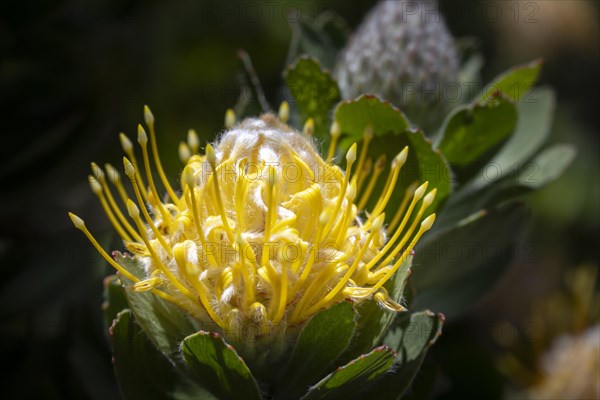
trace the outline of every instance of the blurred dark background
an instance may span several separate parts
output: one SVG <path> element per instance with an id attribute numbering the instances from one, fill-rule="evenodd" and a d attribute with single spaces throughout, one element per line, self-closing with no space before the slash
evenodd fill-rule
<path id="1" fill-rule="evenodd" d="M 89 161 L 110 162 L 121 170 L 118 131 L 134 136 L 136 124 L 142 121 L 142 105 L 150 105 L 156 118 L 162 156 L 172 179 L 180 168 L 176 146 L 190 128 L 195 128 L 204 140 L 211 140 L 222 128 L 225 109 L 234 105 L 239 94 L 237 48 L 248 51 L 269 99 L 276 105 L 281 97 L 281 77 L 291 37 L 291 24 L 301 16 L 313 18 L 325 10 L 333 10 L 346 19 L 350 28 L 356 27 L 375 1 L 220 1 L 96 1 L 1 2 L 0 16 L 0 350 L 9 372 L 2 374 L 3 398 L 69 398 L 100 399 L 119 398 L 101 312 L 102 278 L 111 272 L 69 221 L 66 212 L 75 211 L 109 248 L 118 246 L 88 185 Z M 512 65 L 541 57 L 546 58 L 541 82 L 556 88 L 559 102 L 551 141 L 576 143 L 579 156 L 563 178 L 527 199 L 535 217 L 527 238 L 535 246 L 534 258 L 518 259 L 496 289 L 463 318 L 446 326 L 444 335 L 434 350 L 424 380 L 432 370 L 446 369 L 436 395 L 442 398 L 501 398 L 516 380 L 498 367 L 497 359 L 508 350 L 499 345 L 497 327 L 508 320 L 518 330 L 532 316 L 535 301 L 563 290 L 565 273 L 584 264 L 598 269 L 600 205 L 598 143 L 599 35 L 598 2 L 582 0 L 473 2 L 461 1 L 442 2 L 441 9 L 454 36 L 477 36 L 486 61 L 482 73 L 485 82 Z"/>

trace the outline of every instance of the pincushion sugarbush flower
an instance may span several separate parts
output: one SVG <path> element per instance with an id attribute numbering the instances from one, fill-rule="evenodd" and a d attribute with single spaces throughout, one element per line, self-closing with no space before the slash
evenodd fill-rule
<path id="1" fill-rule="evenodd" d="M 368 139 L 360 150 L 355 143 L 347 152 L 345 170 L 325 159 L 316 151 L 309 134 L 296 131 L 285 123 L 287 105 L 283 104 L 279 117 L 269 114 L 244 120 L 226 130 L 213 145 L 207 143 L 204 154 L 199 154 L 198 137 L 191 131 L 180 155 L 185 162 L 181 177 L 181 190 L 175 191 L 166 178 L 159 158 L 152 112 L 145 106 L 145 121 L 151 137 L 138 125 L 138 139 L 142 152 L 142 163 L 138 162 L 129 139 L 121 134 L 122 145 L 128 157 L 123 158 L 125 175 L 129 178 L 133 191 L 132 197 L 126 192 L 115 168 L 107 164 L 105 172 L 93 162 L 89 182 L 127 250 L 144 265 L 145 277 L 138 278 L 106 253 L 99 245 L 80 218 L 70 213 L 74 226 L 82 230 L 96 248 L 115 269 L 134 283 L 126 289 L 136 292 L 148 291 L 178 306 L 197 320 L 211 323 L 234 341 L 252 340 L 289 326 L 300 326 L 318 312 L 346 300 L 357 302 L 372 298 L 391 312 L 403 311 L 404 307 L 389 296 L 384 285 L 408 258 L 421 235 L 433 225 L 435 214 L 424 216 L 435 197 L 436 189 L 427 192 L 428 182 L 410 188 L 395 216 L 387 219 L 384 212 L 409 151 L 407 146 L 391 162 L 387 181 L 373 209 L 363 209 L 385 164 L 383 158 L 376 161 L 378 172 L 369 177 L 366 173 Z M 157 190 L 148 142 L 151 148 L 154 165 L 167 194 L 164 198 Z M 329 158 L 335 153 L 338 126 L 334 123 Z M 118 205 L 107 182 L 113 183 L 123 204 Z"/>
<path id="2" fill-rule="evenodd" d="M 201 151 L 199 136 L 191 129 L 177 151 L 184 165 L 177 186 L 169 182 L 160 161 L 154 117 L 147 106 L 144 110 L 145 127 L 138 125 L 137 139 L 142 157 L 125 134 L 120 134 L 124 174 L 108 163 L 103 169 L 93 162 L 89 183 L 127 252 L 106 253 L 80 218 L 70 213 L 71 220 L 119 275 L 106 280 L 105 318 L 109 323 L 116 375 L 124 398 L 189 398 L 318 399 L 359 398 L 398 399 L 408 391 L 428 350 L 439 337 L 445 317 L 425 309 L 441 310 L 452 318 L 469 308 L 496 281 L 487 275 L 494 260 L 465 259 L 452 263 L 437 256 L 443 246 L 476 238 L 498 241 L 503 247 L 512 245 L 522 218 L 516 206 L 494 211 L 493 195 L 510 186 L 506 181 L 471 187 L 468 182 L 451 182 L 450 167 L 483 157 L 506 140 L 510 155 L 538 133 L 531 148 L 518 152 L 516 162 L 526 162 L 543 144 L 545 125 L 531 122 L 537 115 L 548 116 L 552 111 L 552 93 L 542 93 L 542 102 L 515 104 L 525 92 L 510 88 L 534 85 L 540 66 L 537 62 L 512 69 L 494 80 L 494 98 L 477 97 L 449 113 L 434 142 L 418 126 L 441 121 L 431 104 L 405 104 L 377 90 L 381 74 L 389 74 L 385 82 L 397 82 L 395 63 L 407 61 L 396 51 L 385 66 L 361 62 L 367 78 L 356 93 L 348 93 L 342 64 L 332 74 L 315 59 L 301 54 L 284 70 L 284 79 L 294 103 L 292 111 L 284 101 L 276 117 L 261 100 L 262 116 L 247 111 L 247 99 L 236 104 L 237 115 L 252 115 L 237 122 L 233 110 L 227 110 L 224 131 Z M 403 31 L 415 43 L 420 61 L 433 59 L 435 68 L 455 67 L 445 62 L 444 50 L 428 46 L 447 31 L 424 24 Z M 360 30 L 338 60 L 368 50 L 370 35 L 386 35 L 393 20 L 380 11 L 394 5 L 387 2 L 374 12 L 389 25 L 365 22 L 376 32 Z M 421 256 L 409 292 L 405 288 L 418 241 L 424 246 L 415 253 L 435 256 L 432 261 Z M 245 91 L 265 100 L 247 59 L 243 62 L 253 86 Z M 419 240 L 433 225 L 441 205 L 444 216 L 424 240 Z M 434 84 L 447 82 L 436 74 L 424 77 Z M 413 106 L 424 112 L 425 120 L 410 111 Z M 544 157 L 565 154 L 560 147 Z M 405 313 L 407 306 L 420 312 Z"/>
<path id="3" fill-rule="evenodd" d="M 151 352 L 160 351 L 175 366 L 177 376 L 188 376 L 193 366 L 214 371 L 228 367 L 233 356 L 246 369 L 251 388 L 261 387 L 261 398 L 297 398 L 324 376 L 332 362 L 371 362 L 382 363 L 373 379 L 392 369 L 397 352 L 385 346 L 373 349 L 390 327 L 395 315 L 406 310 L 401 294 L 409 273 L 414 246 L 435 221 L 435 214 L 427 211 L 436 198 L 437 188 L 428 191 L 428 182 L 408 184 L 399 207 L 387 207 L 410 151 L 406 145 L 389 163 L 383 155 L 374 160 L 369 150 L 374 131 L 367 125 L 360 147 L 354 142 L 344 154 L 344 168 L 334 163 L 342 133 L 336 121 L 331 125 L 331 140 L 326 157 L 316 151 L 313 120 L 307 120 L 302 133 L 287 125 L 289 106 L 284 101 L 277 116 L 270 113 L 236 122 L 232 110 L 226 113 L 226 130 L 201 155 L 199 138 L 192 129 L 179 147 L 179 156 L 184 164 L 179 191 L 168 182 L 159 156 L 153 116 L 148 107 L 143 108 L 146 128 L 139 124 L 137 140 L 141 149 L 141 159 L 136 156 L 132 142 L 124 133 L 119 136 L 124 151 L 123 170 L 132 190 L 127 191 L 121 174 L 109 163 L 103 169 L 92 162 L 89 184 L 128 253 L 109 255 L 100 245 L 80 217 L 69 213 L 74 226 L 82 231 L 102 257 L 118 272 L 127 307 L 112 317 L 111 336 L 118 338 L 132 330 L 128 313 L 132 312 L 144 333 L 134 334 L 130 340 L 143 341 L 146 336 L 153 344 Z M 218 371 L 214 377 L 199 372 L 195 395 L 234 398 L 248 394 L 235 388 Z M 214 365 L 214 356 L 192 353 L 209 349 L 195 340 L 206 340 L 230 355 Z M 299 349 L 312 340 L 317 354 L 333 348 L 335 352 L 318 363 Z M 131 393 L 123 376 L 132 373 L 117 366 L 116 370 L 125 398 Z M 439 335 L 439 324 L 426 327 L 433 340 Z M 116 363 L 122 363 L 118 342 L 113 343 Z M 415 323 L 424 323 L 434 316 L 430 314 L 418 315 Z M 184 315 L 183 332 L 174 321 Z M 359 311 L 360 304 L 377 306 Z M 370 348 L 371 353 L 352 359 Z M 160 181 L 166 195 L 156 187 Z M 132 396 L 140 395 L 138 385 Z M 330 329 L 329 338 L 321 330 Z M 134 349 L 128 341 L 124 348 Z M 394 210 L 387 218 L 385 210 Z M 340 341 L 334 346 L 328 340 Z"/>

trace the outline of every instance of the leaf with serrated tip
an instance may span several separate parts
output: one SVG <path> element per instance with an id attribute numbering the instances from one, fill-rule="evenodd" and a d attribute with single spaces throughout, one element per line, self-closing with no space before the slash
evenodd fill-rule
<path id="1" fill-rule="evenodd" d="M 329 132 L 331 123 L 330 118 L 330 114 L 334 105 L 340 101 L 341 97 L 339 88 L 329 71 L 322 69 L 318 60 L 304 56 L 299 58 L 284 71 L 284 77 L 286 84 L 290 91 L 301 117 L 300 125 L 304 124 L 308 118 L 313 118 L 315 126 L 315 136 L 325 143 L 329 140 Z"/>
<path id="2" fill-rule="evenodd" d="M 450 178 L 450 172 L 447 163 L 441 153 L 433 148 L 431 141 L 425 137 L 422 131 L 409 129 L 409 123 L 401 111 L 390 103 L 371 95 L 364 95 L 354 100 L 344 101 L 337 106 L 334 119 L 339 125 L 344 136 L 340 143 L 340 148 L 345 151 L 354 143 L 358 143 L 358 149 L 360 153 L 365 129 L 369 126 L 373 129 L 374 136 L 367 153 L 374 162 L 380 154 L 385 154 L 389 163 L 405 146 L 409 146 L 409 153 L 408 158 L 401 171 L 396 187 L 393 192 L 385 212 L 391 218 L 395 212 L 395 208 L 400 203 L 406 188 L 416 181 L 422 182 L 429 181 L 428 191 L 436 187 L 438 191 L 434 201 L 428 210 L 432 212 L 439 208 L 451 191 Z M 373 206 L 383 188 L 389 170 L 389 166 L 379 179 L 370 200 L 367 204 L 367 209 Z"/>
<path id="3" fill-rule="evenodd" d="M 542 60 L 535 60 L 529 63 L 511 68 L 497 77 L 488 84 L 483 92 L 479 97 L 480 100 L 485 101 L 496 96 L 496 92 L 499 92 L 515 101 L 520 100 L 522 96 L 534 86 L 538 78 L 543 62 Z"/>

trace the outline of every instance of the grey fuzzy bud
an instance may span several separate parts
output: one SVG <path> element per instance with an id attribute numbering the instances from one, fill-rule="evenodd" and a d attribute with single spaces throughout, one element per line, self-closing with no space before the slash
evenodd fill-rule
<path id="1" fill-rule="evenodd" d="M 353 98 L 363 93 L 372 93 L 390 101 L 401 108 L 416 125 L 427 127 L 442 118 L 447 109 L 444 93 L 449 84 L 457 84 L 459 69 L 459 55 L 453 38 L 448 30 L 435 1 L 390 0 L 380 2 L 366 17 L 339 56 L 334 72 L 344 98 Z"/>

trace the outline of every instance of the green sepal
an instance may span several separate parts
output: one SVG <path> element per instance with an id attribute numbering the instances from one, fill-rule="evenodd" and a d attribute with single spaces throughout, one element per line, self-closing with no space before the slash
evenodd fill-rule
<path id="1" fill-rule="evenodd" d="M 348 302 L 343 302 L 317 314 L 309 320 L 305 327 L 301 331 L 289 361 L 275 389 L 276 397 L 287 398 L 297 398 L 305 392 L 307 387 L 312 384 L 328 372 L 328 368 L 333 368 L 333 364 L 349 345 L 355 331 L 356 326 L 354 309 L 352 304 Z"/>
<path id="2" fill-rule="evenodd" d="M 457 317 L 468 310 L 492 288 L 513 259 L 521 230 L 527 220 L 527 213 L 523 206 L 516 204 L 511 204 L 503 208 L 489 211 L 487 215 L 483 213 L 463 224 L 433 237 L 419 248 L 415 256 L 415 264 L 420 266 L 414 270 L 410 283 L 414 293 L 411 309 L 432 309 L 444 313 L 448 319 Z"/>
<path id="3" fill-rule="evenodd" d="M 302 397 L 302 400 L 351 399 L 363 399 L 365 391 L 368 392 L 370 386 L 379 384 L 377 379 L 390 370 L 396 358 L 396 352 L 385 346 L 381 346 L 371 351 L 370 353 L 362 355 L 346 364 L 338 368 L 315 385 Z"/>
<path id="4" fill-rule="evenodd" d="M 354 143 L 358 143 L 358 153 L 360 151 L 365 129 L 370 126 L 375 136 L 369 146 L 368 154 L 374 161 L 380 154 L 385 154 L 389 163 L 405 146 L 409 146 L 409 154 L 408 159 L 402 169 L 395 189 L 388 204 L 395 205 L 399 204 L 407 187 L 415 181 L 423 182 L 429 181 L 428 191 L 436 187 L 438 191 L 434 201 L 428 210 L 432 212 L 439 208 L 451 191 L 450 172 L 446 161 L 439 150 L 434 149 L 430 140 L 426 138 L 422 131 L 409 129 L 409 123 L 401 111 L 390 103 L 371 95 L 363 95 L 354 100 L 344 101 L 337 106 L 334 119 L 340 126 L 342 133 L 345 137 L 340 141 L 340 148 L 345 151 Z M 383 188 L 389 166 L 379 179 L 367 208 L 373 205 Z M 391 210 L 389 217 L 391 218 L 395 210 Z"/>
<path id="5" fill-rule="evenodd" d="M 243 394 L 244 399 L 253 400 L 258 400 L 262 398 L 256 381 L 247 365 L 231 345 L 226 343 L 219 334 L 201 331 L 183 339 L 182 350 L 184 360 L 193 375 L 199 383 L 219 399 L 237 399 Z"/>
<path id="6" fill-rule="evenodd" d="M 121 274 L 120 278 L 123 284 L 123 289 L 130 308 L 137 321 L 152 342 L 162 353 L 171 358 L 178 353 L 180 344 L 183 339 L 198 330 L 199 326 L 188 314 L 179 307 L 165 300 L 150 292 L 135 292 L 130 289 L 132 282 Z M 144 277 L 143 267 L 137 259 L 115 252 L 117 262 L 134 275 L 140 278 Z M 203 327 L 207 329 L 212 327 Z"/>
<path id="7" fill-rule="evenodd" d="M 209 400 L 215 398 L 202 388 L 180 373 L 170 360 L 157 350 L 136 322 L 130 310 L 123 310 L 117 316 L 110 329 L 110 335 L 112 343 L 114 370 L 124 399 L 164 399 L 189 400 L 201 398 Z"/>
<path id="8" fill-rule="evenodd" d="M 491 81 L 486 87 L 479 97 L 480 101 L 486 101 L 497 96 L 499 92 L 516 102 L 520 100 L 524 94 L 530 91 L 536 83 L 543 63 L 542 59 L 538 59 L 526 64 L 514 67 L 506 71 Z"/>
<path id="9" fill-rule="evenodd" d="M 381 400 L 394 400 L 399 399 L 407 393 L 425 358 L 428 350 L 437 340 L 441 334 L 445 316 L 441 314 L 435 314 L 430 311 L 423 311 L 406 316 L 399 319 L 384 341 L 387 344 L 398 352 L 394 366 L 390 373 L 384 375 L 370 388 L 361 393 L 362 398 L 369 398 Z"/>
<path id="10" fill-rule="evenodd" d="M 286 84 L 289 89 L 299 113 L 300 121 L 297 121 L 300 129 L 308 118 L 313 118 L 315 125 L 315 135 L 321 142 L 326 143 L 329 141 L 329 132 L 331 123 L 330 116 L 332 107 L 339 102 L 341 98 L 340 90 L 336 82 L 327 70 L 322 69 L 318 60 L 305 56 L 300 56 L 292 65 L 288 66 L 284 72 L 284 77 Z"/>

